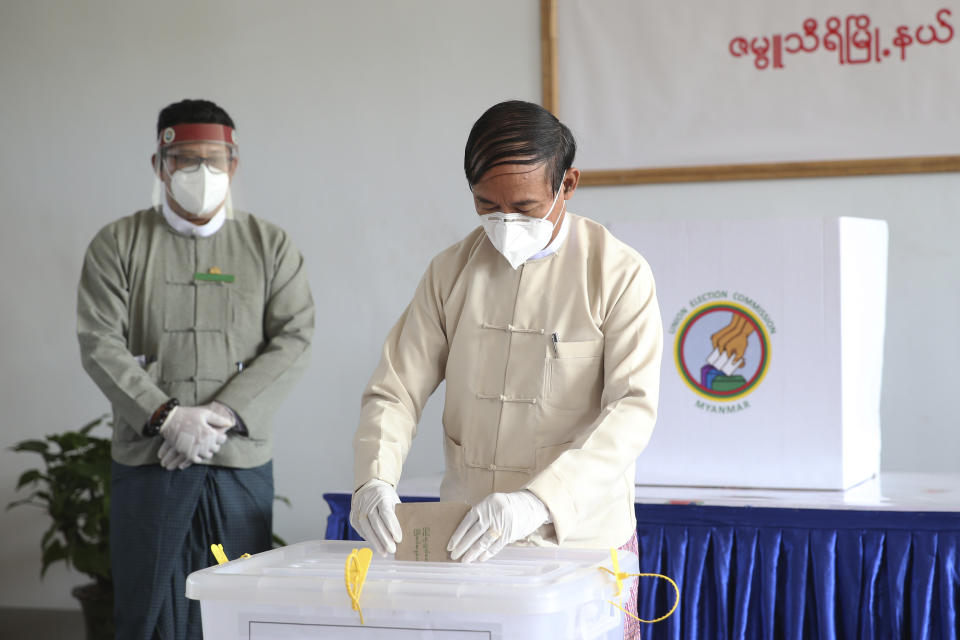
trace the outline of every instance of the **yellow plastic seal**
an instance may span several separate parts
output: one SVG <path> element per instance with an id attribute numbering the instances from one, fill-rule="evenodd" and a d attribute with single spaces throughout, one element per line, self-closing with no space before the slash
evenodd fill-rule
<path id="1" fill-rule="evenodd" d="M 372 558 L 372 550 L 367 548 L 353 549 L 347 558 L 345 569 L 345 579 L 346 589 L 351 601 L 353 610 L 359 613 L 361 625 L 365 624 L 360 604 L 360 599 Z"/>
<path id="2" fill-rule="evenodd" d="M 675 590 L 676 594 L 676 599 L 672 608 L 664 615 L 652 620 L 644 620 L 630 613 L 619 604 L 611 601 L 608 601 L 628 616 L 640 622 L 650 624 L 662 621 L 670 617 L 677 610 L 680 600 L 680 592 L 676 582 L 666 575 L 650 573 L 625 573 L 620 571 L 616 549 L 611 549 L 611 553 L 613 570 L 602 567 L 599 569 L 614 576 L 616 583 L 616 588 L 615 597 L 621 595 L 623 588 L 623 579 L 631 577 L 651 577 L 665 580 L 671 584 Z"/>
<path id="3" fill-rule="evenodd" d="M 223 549 L 222 544 L 211 544 L 211 550 L 218 564 L 221 565 L 229 561 Z"/>
<path id="4" fill-rule="evenodd" d="M 222 544 L 211 544 L 211 550 L 214 556 L 217 561 L 218 565 L 222 565 L 230 561 L 224 552 Z M 240 556 L 240 560 L 241 559 L 252 557 L 247 553 L 245 553 Z"/>

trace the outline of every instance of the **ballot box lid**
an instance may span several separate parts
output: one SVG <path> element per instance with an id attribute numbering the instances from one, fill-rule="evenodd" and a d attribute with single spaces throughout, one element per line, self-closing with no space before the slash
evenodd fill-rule
<path id="1" fill-rule="evenodd" d="M 363 608 L 445 611 L 452 612 L 467 610 L 519 614 L 541 614 L 557 612 L 592 600 L 615 599 L 616 582 L 612 575 L 600 567 L 612 568 L 611 550 L 510 546 L 487 562 L 470 564 L 399 561 L 374 554 L 362 592 Z M 350 607 L 344 576 L 346 561 L 352 550 L 367 546 L 365 542 L 323 540 L 298 543 L 195 572 L 187 578 L 186 593 L 188 598 L 203 601 L 228 601 L 248 604 Z M 638 563 L 636 555 L 620 550 L 617 554 L 620 573 L 637 573 Z"/>

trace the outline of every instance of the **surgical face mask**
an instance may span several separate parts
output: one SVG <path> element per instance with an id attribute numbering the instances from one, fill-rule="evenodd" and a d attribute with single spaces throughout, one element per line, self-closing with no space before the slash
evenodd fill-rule
<path id="1" fill-rule="evenodd" d="M 517 213 L 506 213 L 496 212 L 480 216 L 487 236 L 493 245 L 507 260 L 513 269 L 516 269 L 530 258 L 546 247 L 552 236 L 555 225 L 548 220 Z M 558 191 L 548 211 L 552 211 L 563 188 Z"/>
<path id="2" fill-rule="evenodd" d="M 170 186 L 170 194 L 182 208 L 192 214 L 199 216 L 205 216 L 215 211 L 225 199 L 230 185 L 229 173 L 212 170 L 204 164 L 192 171 L 178 170 L 171 175 Z"/>

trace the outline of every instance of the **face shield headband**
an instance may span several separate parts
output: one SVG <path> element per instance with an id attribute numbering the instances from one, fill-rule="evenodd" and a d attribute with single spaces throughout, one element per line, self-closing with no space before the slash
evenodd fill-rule
<path id="1" fill-rule="evenodd" d="M 172 145 L 187 142 L 213 142 L 227 144 L 236 154 L 237 144 L 237 135 L 235 129 L 225 125 L 209 123 L 185 123 L 162 129 L 158 139 L 158 147 L 161 151 Z"/>

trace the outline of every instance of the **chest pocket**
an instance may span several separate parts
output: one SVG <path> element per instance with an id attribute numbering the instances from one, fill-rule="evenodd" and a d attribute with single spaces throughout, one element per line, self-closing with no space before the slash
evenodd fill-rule
<path id="1" fill-rule="evenodd" d="M 598 408 L 603 387 L 603 338 L 595 340 L 572 342 L 559 342 L 550 346 L 544 376 L 544 403 L 547 407 L 567 411 L 580 411 L 585 412 Z"/>

